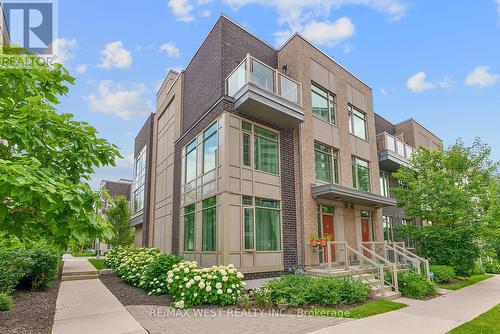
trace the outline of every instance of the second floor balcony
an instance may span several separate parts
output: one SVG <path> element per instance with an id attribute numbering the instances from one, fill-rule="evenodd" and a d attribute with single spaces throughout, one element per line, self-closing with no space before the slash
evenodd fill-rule
<path id="1" fill-rule="evenodd" d="M 304 121 L 304 110 L 302 105 L 301 84 L 265 64 L 251 56 L 249 54 L 233 71 L 226 80 L 226 90 L 227 94 L 235 99 L 234 108 L 241 113 L 262 121 L 275 125 L 279 127 L 288 128 L 294 127 Z"/>
<path id="2" fill-rule="evenodd" d="M 377 147 L 379 159 L 379 164 L 381 168 L 386 171 L 391 172 L 396 171 L 400 166 L 409 164 L 412 155 L 415 150 L 413 147 L 407 144 L 401 139 L 386 132 L 384 132 L 377 135 Z"/>

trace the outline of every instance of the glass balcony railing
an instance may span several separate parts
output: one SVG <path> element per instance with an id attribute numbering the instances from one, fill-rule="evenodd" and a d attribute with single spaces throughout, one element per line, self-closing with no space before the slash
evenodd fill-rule
<path id="1" fill-rule="evenodd" d="M 297 82 L 249 55 L 247 56 L 226 79 L 227 94 L 234 97 L 243 87 L 246 83 L 252 83 L 260 88 L 282 97 L 287 100 L 299 105 L 302 105 L 300 83 Z"/>
<path id="2" fill-rule="evenodd" d="M 384 132 L 377 135 L 377 147 L 378 151 L 387 150 L 392 152 L 409 161 L 413 152 L 415 149 L 401 140 L 390 134 L 386 132 Z"/>

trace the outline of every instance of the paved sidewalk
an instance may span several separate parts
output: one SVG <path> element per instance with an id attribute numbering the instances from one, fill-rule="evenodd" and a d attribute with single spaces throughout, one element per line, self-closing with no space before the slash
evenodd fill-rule
<path id="1" fill-rule="evenodd" d="M 148 333 L 144 329 L 132 316 L 111 292 L 103 285 L 99 279 L 86 279 L 88 280 L 66 281 L 61 283 L 56 305 L 56 310 L 52 332 L 54 334 L 82 334 L 86 333 L 101 334 L 144 334 Z M 71 258 L 65 257 L 64 262 L 63 273 L 68 273 L 83 272 L 96 269 L 85 259 Z"/>
<path id="2" fill-rule="evenodd" d="M 403 298 L 394 300 L 411 306 L 399 310 L 350 322 L 310 332 L 316 334 L 327 334 L 331 333 L 340 334 L 363 333 L 368 334 L 398 334 L 402 333 L 409 334 L 419 334 L 423 333 L 430 334 L 443 334 L 465 322 L 469 321 L 500 303 L 500 275 L 428 301 L 420 301 Z"/>

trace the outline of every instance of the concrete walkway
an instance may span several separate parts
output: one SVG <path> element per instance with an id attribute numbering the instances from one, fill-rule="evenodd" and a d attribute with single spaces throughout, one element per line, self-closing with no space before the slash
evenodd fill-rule
<path id="1" fill-rule="evenodd" d="M 362 333 L 379 334 L 397 334 L 401 333 L 410 334 L 418 334 L 422 333 L 431 334 L 442 334 L 464 323 L 469 321 L 500 303 L 500 275 L 497 276 L 428 301 L 420 301 L 403 298 L 395 300 L 411 306 L 399 310 L 350 322 L 341 323 L 335 326 L 324 328 L 310 333 L 325 334 L 331 333 L 340 334 Z"/>
<path id="2" fill-rule="evenodd" d="M 111 292 L 103 285 L 99 279 L 85 279 L 87 280 L 65 281 L 61 283 L 56 304 L 56 310 L 52 332 L 54 334 L 82 334 L 86 333 L 101 334 L 147 334 L 146 330 L 139 324 Z M 72 258 L 65 256 L 64 261 L 63 273 L 70 273 L 87 272 L 95 269 L 86 259 Z"/>

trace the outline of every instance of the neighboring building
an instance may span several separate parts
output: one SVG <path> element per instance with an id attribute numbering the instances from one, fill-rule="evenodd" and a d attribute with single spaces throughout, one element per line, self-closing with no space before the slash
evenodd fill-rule
<path id="1" fill-rule="evenodd" d="M 408 142 L 415 146 L 441 144 L 438 138 L 431 136 L 413 120 L 394 125 L 383 123 L 374 112 L 371 88 L 301 36 L 295 33 L 279 50 L 268 44 L 222 15 L 217 21 L 183 72 L 170 71 L 157 94 L 157 108 L 152 122 L 151 165 L 150 195 L 149 204 L 144 204 L 144 212 L 149 211 L 149 218 L 142 223 L 148 225 L 147 245 L 197 261 L 204 267 L 232 263 L 249 278 L 270 277 L 297 266 L 322 275 L 332 264 L 346 276 L 356 272 L 356 265 L 373 263 L 373 251 L 385 250 L 382 256 L 389 256 L 384 241 L 383 210 L 394 208 L 397 202 L 379 182 L 380 166 L 387 171 L 381 151 L 376 148 L 382 131 L 397 135 L 404 132 Z M 326 252 L 327 247 L 310 247 L 310 237 L 330 235 L 333 241 L 331 252 Z M 136 142 L 136 155 L 143 150 Z M 377 290 L 384 296 L 384 289 L 377 285 Z M 379 132 L 379 124 L 388 128 Z M 401 251 L 394 246 L 393 254 Z M 400 255 L 408 257 L 405 249 Z"/>
<path id="2" fill-rule="evenodd" d="M 404 165 L 408 165 L 410 161 L 412 153 L 418 148 L 423 147 L 433 150 L 442 149 L 443 145 L 442 140 L 413 119 L 410 119 L 397 124 L 393 124 L 377 114 L 375 114 L 375 124 L 377 135 L 377 146 L 379 157 L 380 175 L 379 179 L 380 183 L 381 195 L 388 197 L 395 197 L 390 188 L 399 187 L 398 182 L 390 175 Z M 404 208 L 392 207 L 384 207 L 383 213 L 384 238 L 388 241 L 394 241 L 397 237 L 394 232 L 394 227 L 400 224 L 415 224 L 419 226 L 425 225 L 427 222 L 415 217 L 411 217 L 405 213 Z"/>
<path id="3" fill-rule="evenodd" d="M 125 179 L 121 179 L 117 181 L 102 180 L 100 184 L 100 190 L 101 208 L 99 209 L 96 208 L 96 213 L 101 214 L 105 216 L 110 203 L 107 198 L 103 194 L 105 189 L 112 198 L 118 196 L 125 196 L 128 202 L 130 203 L 130 194 L 131 190 L 132 180 Z M 108 244 L 98 239 L 94 241 L 93 249 L 98 250 L 104 252 L 110 248 Z"/>
<path id="4" fill-rule="evenodd" d="M 326 260 L 322 251 L 308 245 L 310 236 L 330 234 L 335 242 L 345 242 L 356 250 L 363 241 L 383 241 L 382 207 L 395 206 L 396 200 L 380 195 L 375 120 L 371 88 L 298 34 L 293 35 L 281 48 L 277 49 L 256 37 L 222 15 L 209 33 L 184 71 L 178 73 L 171 71 L 157 93 L 157 108 L 153 123 L 151 195 L 148 245 L 198 261 L 203 266 L 232 263 L 249 277 L 266 277 L 294 267 L 316 267 Z M 333 256 L 336 262 L 344 251 L 338 245 Z"/>
<path id="5" fill-rule="evenodd" d="M 2 45 L 6 45 L 10 44 L 10 36 L 4 14 L 2 5 L 0 2 L 0 20 L 2 20 L 2 22 L 0 22 L 0 48 Z"/>
<path id="6" fill-rule="evenodd" d="M 147 246 L 149 234 L 150 211 L 143 208 L 150 208 L 150 202 L 151 169 L 152 159 L 153 127 L 154 114 L 150 114 L 143 126 L 139 132 L 135 139 L 134 158 L 133 181 L 131 188 L 131 192 L 130 211 L 131 209 L 130 225 L 134 228 L 135 234 L 135 239 L 134 244 L 136 247 Z"/>

